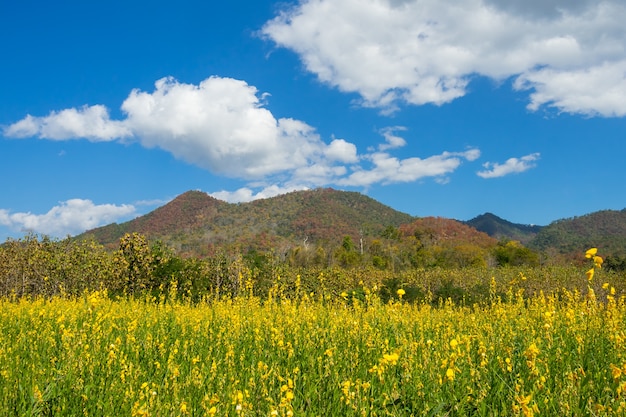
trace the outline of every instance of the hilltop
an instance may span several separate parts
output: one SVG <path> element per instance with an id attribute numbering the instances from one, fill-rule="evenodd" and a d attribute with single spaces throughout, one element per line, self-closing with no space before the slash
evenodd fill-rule
<path id="1" fill-rule="evenodd" d="M 550 252 L 566 255 L 573 255 L 581 252 L 581 248 L 598 247 L 604 255 L 613 255 L 622 256 L 626 255 L 626 209 L 620 211 L 612 210 L 604 210 L 577 217 L 558 220 L 541 229 L 533 239 L 527 243 L 529 247 L 537 251 Z"/>
<path id="2" fill-rule="evenodd" d="M 88 231 L 76 238 L 91 237 L 108 247 L 114 247 L 125 233 L 138 232 L 152 239 L 159 239 L 180 253 L 203 256 L 220 247 L 237 246 L 244 250 L 279 248 L 303 243 L 314 244 L 319 241 L 336 242 L 347 236 L 357 239 L 363 236 L 379 236 L 387 226 L 397 227 L 415 220 L 413 216 L 395 210 L 360 193 L 341 191 L 328 188 L 294 192 L 270 198 L 244 203 L 233 204 L 218 200 L 201 191 L 187 191 L 165 205 L 145 215 L 121 224 L 112 224 Z"/>
<path id="3" fill-rule="evenodd" d="M 513 223 L 499 217 L 491 213 L 484 213 L 464 223 L 499 240 L 516 240 L 524 244 L 527 244 L 534 239 L 537 234 L 544 227 L 535 225 L 528 225 Z"/>

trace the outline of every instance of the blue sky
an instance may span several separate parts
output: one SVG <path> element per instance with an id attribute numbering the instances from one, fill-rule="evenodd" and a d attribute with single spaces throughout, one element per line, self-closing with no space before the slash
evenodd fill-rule
<path id="1" fill-rule="evenodd" d="M 196 1 L 34 1 L 0 2 L 0 158 L 0 239 L 23 236 L 27 231 L 61 237 L 113 222 L 122 222 L 152 210 L 187 190 L 198 189 L 229 202 L 248 201 L 294 190 L 325 187 L 362 192 L 395 209 L 417 216 L 438 216 L 466 220 L 488 211 L 516 223 L 547 225 L 552 221 L 606 209 L 625 209 L 626 148 L 626 7 L 622 1 L 570 0 L 426 0 Z"/>

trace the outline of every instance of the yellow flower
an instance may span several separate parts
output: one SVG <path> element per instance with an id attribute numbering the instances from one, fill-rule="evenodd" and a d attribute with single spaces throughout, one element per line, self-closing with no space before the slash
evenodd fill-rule
<path id="1" fill-rule="evenodd" d="M 599 256 L 594 256 L 593 258 L 594 264 L 596 267 L 601 268 L 603 263 L 603 258 Z"/>
<path id="2" fill-rule="evenodd" d="M 540 352 L 540 351 L 534 342 L 526 349 L 525 354 L 529 359 L 531 359 L 537 356 Z"/>
<path id="3" fill-rule="evenodd" d="M 394 354 L 384 354 L 383 357 L 384 362 L 386 362 L 392 365 L 398 364 L 397 363 L 399 359 L 399 355 L 396 353 L 392 353 Z"/>
<path id="4" fill-rule="evenodd" d="M 598 250 L 597 248 L 592 248 L 588 250 L 587 250 L 585 255 L 586 257 L 586 258 L 590 259 L 595 256 Z"/>
<path id="5" fill-rule="evenodd" d="M 398 294 L 399 298 L 401 298 L 406 294 L 404 289 L 398 289 L 397 291 L 397 296 Z"/>
<path id="6" fill-rule="evenodd" d="M 622 369 L 612 364 L 611 365 L 611 369 L 613 378 L 615 379 L 619 379 L 621 376 L 623 372 L 622 373 Z"/>
<path id="7" fill-rule="evenodd" d="M 455 373 L 454 369 L 450 368 L 448 368 L 446 372 L 446 377 L 449 381 L 453 381 L 455 377 Z"/>
<path id="8" fill-rule="evenodd" d="M 595 272 L 594 268 L 592 268 L 586 272 L 586 274 L 588 281 L 591 281 L 593 279 L 594 273 Z"/>

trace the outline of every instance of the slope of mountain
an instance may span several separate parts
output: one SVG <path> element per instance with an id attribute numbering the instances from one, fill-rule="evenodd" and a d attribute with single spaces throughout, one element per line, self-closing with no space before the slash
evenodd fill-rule
<path id="1" fill-rule="evenodd" d="M 231 204 L 218 200 L 200 191 L 189 191 L 150 213 L 125 223 L 109 225 L 88 231 L 76 238 L 93 237 L 96 241 L 113 248 L 124 233 L 139 232 L 152 239 L 160 239 L 181 253 L 202 256 L 212 252 L 213 248 L 235 244 L 243 249 L 267 249 L 302 244 L 305 240 L 309 245 L 319 241 L 337 242 L 348 235 L 356 239 L 360 236 L 378 236 L 388 226 L 396 227 L 414 220 L 413 216 L 399 212 L 359 193 L 339 191 L 332 189 L 318 189 L 291 193 L 247 203 Z"/>
<path id="2" fill-rule="evenodd" d="M 626 209 L 620 211 L 610 210 L 600 211 L 578 217 L 558 220 L 545 227 L 529 242 L 528 246 L 536 250 L 543 251 L 553 250 L 561 254 L 579 254 L 591 247 L 597 247 L 603 255 L 626 255 Z"/>
<path id="3" fill-rule="evenodd" d="M 414 236 L 421 241 L 426 241 L 446 246 L 453 246 L 472 245 L 483 248 L 493 247 L 497 244 L 497 240 L 490 236 L 488 234 L 462 222 L 455 220 L 438 217 L 423 217 L 415 220 L 411 223 L 400 226 L 399 230 L 402 236 Z"/>
<path id="4" fill-rule="evenodd" d="M 534 225 L 526 225 L 513 223 L 503 219 L 491 213 L 484 213 L 464 223 L 499 240 L 516 240 L 526 244 L 532 240 L 543 227 Z"/>
<path id="5" fill-rule="evenodd" d="M 494 244 L 486 236 L 499 240 L 503 239 L 518 240 L 529 248 L 549 254 L 578 255 L 589 247 L 598 247 L 603 255 L 626 255 L 626 211 L 605 210 L 574 218 L 558 220 L 547 226 L 515 225 L 488 212 L 464 223 L 440 218 L 418 218 L 397 211 L 357 192 L 338 191 L 333 189 L 305 190 L 247 203 L 233 204 L 218 200 L 201 191 L 188 191 L 161 207 L 145 215 L 121 224 L 112 224 L 85 232 L 78 239 L 90 237 L 110 248 L 116 248 L 124 233 L 139 232 L 151 239 L 160 239 L 180 254 L 196 256 L 206 256 L 221 248 L 236 247 L 243 251 L 275 249 L 280 251 L 297 245 L 336 244 L 349 235 L 355 242 L 361 237 L 380 237 L 389 225 L 399 229 L 400 235 L 435 241 L 446 246 L 457 246 L 465 243 L 484 248 Z"/>

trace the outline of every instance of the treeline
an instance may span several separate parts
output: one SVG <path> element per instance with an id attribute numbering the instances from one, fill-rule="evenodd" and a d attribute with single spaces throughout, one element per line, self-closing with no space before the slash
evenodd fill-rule
<path id="1" fill-rule="evenodd" d="M 438 245 L 422 245 L 404 253 L 390 242 L 397 242 L 397 230 L 389 228 L 379 242 L 373 241 L 366 249 L 347 236 L 333 252 L 320 248 L 295 247 L 284 253 L 268 252 L 220 252 L 204 259 L 180 257 L 160 241 L 149 242 L 144 236 L 136 233 L 124 235 L 116 250 L 109 250 L 95 242 L 68 238 L 60 240 L 30 235 L 18 240 L 9 240 L 0 246 L 0 296 L 15 299 L 26 297 L 80 296 L 86 291 L 106 290 L 111 297 L 182 297 L 194 302 L 209 298 L 235 297 L 245 295 L 261 297 L 325 297 L 364 298 L 367 291 L 373 291 L 384 301 L 397 297 L 397 289 L 403 289 L 405 301 L 426 300 L 435 304 L 448 299 L 458 302 L 470 303 L 483 301 L 497 293 L 503 297 L 513 281 L 528 294 L 564 287 L 584 289 L 588 286 L 579 267 L 537 266 L 539 255 L 515 242 L 501 242 L 489 250 L 464 247 L 448 248 Z M 609 259 L 607 264 L 623 266 Z"/>
<path id="2" fill-rule="evenodd" d="M 378 237 L 345 236 L 340 245 L 335 245 L 319 242 L 315 246 L 302 244 L 290 248 L 286 252 L 287 262 L 293 266 L 332 266 L 337 265 L 345 268 L 358 267 L 370 267 L 397 272 L 417 268 L 454 268 L 510 266 L 538 266 L 543 261 L 538 253 L 524 246 L 518 241 L 498 241 L 484 234 L 453 220 L 432 217 L 423 218 L 397 228 L 389 225 Z"/>

